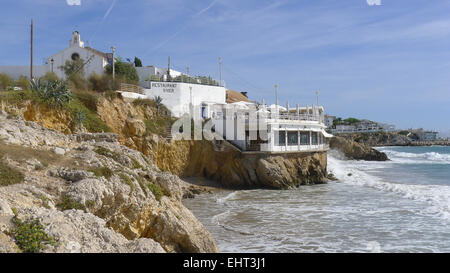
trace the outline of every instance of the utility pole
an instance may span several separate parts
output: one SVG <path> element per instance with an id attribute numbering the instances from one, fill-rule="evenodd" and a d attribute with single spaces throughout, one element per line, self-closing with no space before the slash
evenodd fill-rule
<path id="1" fill-rule="evenodd" d="M 54 63 L 54 59 L 53 58 L 50 60 L 51 64 L 51 71 L 53 74 L 54 70 L 53 71 Z"/>
<path id="2" fill-rule="evenodd" d="M 30 80 L 33 80 L 33 26 L 33 19 L 31 19 L 31 34 L 30 45 L 31 43 L 30 52 Z"/>
<path id="3" fill-rule="evenodd" d="M 274 85 L 275 89 L 276 105 L 276 114 L 278 118 L 278 113 L 279 115 L 278 110 L 278 84 L 276 84 Z"/>
<path id="4" fill-rule="evenodd" d="M 222 60 L 220 56 L 219 58 L 219 86 L 222 86 L 222 73 L 221 69 L 222 70 L 221 66 L 222 64 Z"/>
<path id="5" fill-rule="evenodd" d="M 115 49 L 117 49 L 113 46 L 111 47 L 112 53 L 112 75 L 114 81 L 115 78 Z"/>
<path id="6" fill-rule="evenodd" d="M 167 81 L 171 81 L 170 76 L 170 55 L 168 58 L 168 64 L 167 77 Z"/>
<path id="7" fill-rule="evenodd" d="M 319 91 L 317 90 L 316 89 L 315 94 L 316 94 L 317 106 L 319 106 Z"/>

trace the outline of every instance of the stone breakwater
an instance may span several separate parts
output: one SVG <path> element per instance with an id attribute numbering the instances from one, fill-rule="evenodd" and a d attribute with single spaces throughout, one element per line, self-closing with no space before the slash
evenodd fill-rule
<path id="1" fill-rule="evenodd" d="M 0 111 L 0 155 L 2 164 L 21 172 L 24 176 L 23 181 L 10 185 L 0 185 L 0 252 L 19 252 L 19 248 L 10 232 L 14 227 L 13 219 L 30 220 L 38 220 L 43 226 L 46 233 L 54 238 L 55 244 L 45 246 L 42 252 L 217 252 L 218 248 L 211 235 L 186 207 L 180 202 L 184 196 L 192 196 L 193 192 L 200 192 L 201 188 L 188 184 L 175 175 L 162 171 L 150 160 L 141 153 L 120 144 L 116 134 L 85 134 L 65 135 L 57 131 L 44 128 L 33 122 L 26 122 L 19 118 Z"/>

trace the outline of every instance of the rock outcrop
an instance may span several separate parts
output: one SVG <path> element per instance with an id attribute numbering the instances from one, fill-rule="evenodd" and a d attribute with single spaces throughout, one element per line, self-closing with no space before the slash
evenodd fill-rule
<path id="1" fill-rule="evenodd" d="M 341 152 L 349 159 L 361 160 L 374 161 L 384 161 L 389 160 L 386 154 L 363 144 L 361 144 L 352 140 L 337 136 L 334 136 L 330 141 L 330 148 Z"/>
<path id="2" fill-rule="evenodd" d="M 0 112 L 0 155 L 2 162 L 24 174 L 24 182 L 6 186 L 0 186 L 0 251 L 11 252 L 19 251 L 9 232 L 14 225 L 11 221 L 13 217 L 25 220 L 38 220 L 45 227 L 45 231 L 56 240 L 56 246 L 47 245 L 44 252 L 197 252 L 217 252 L 218 248 L 210 234 L 188 209 L 183 206 L 181 199 L 185 196 L 197 191 L 197 187 L 183 181 L 175 175 L 162 171 L 141 153 L 120 144 L 116 134 L 89 134 L 67 135 L 51 130 L 46 129 L 33 122 L 25 122 L 20 118 L 8 116 L 5 112 Z M 64 153 L 56 152 L 55 148 L 61 149 Z"/>
<path id="3" fill-rule="evenodd" d="M 167 171 L 182 177 L 205 177 L 219 182 L 222 186 L 232 188 L 255 188 L 260 187 L 284 189 L 306 184 L 325 183 L 327 179 L 326 166 L 326 152 L 314 153 L 273 154 L 257 155 L 244 155 L 230 146 L 223 149 L 215 149 L 214 144 L 208 141 L 167 141 L 155 135 L 145 135 L 145 127 L 143 120 L 155 119 L 155 109 L 145 105 L 134 106 L 120 99 L 115 99 L 114 101 L 102 100 L 97 107 L 100 116 L 119 136 L 119 142 L 127 146 L 140 151 L 146 155 L 150 155 L 154 163 L 162 170 Z"/>
<path id="4" fill-rule="evenodd" d="M 406 146 L 415 144 L 411 139 L 406 136 L 397 133 L 385 132 L 376 132 L 372 133 L 361 133 L 347 134 L 340 136 L 352 140 L 361 144 L 373 147 L 380 146 Z"/>
<path id="5" fill-rule="evenodd" d="M 243 154 L 230 145 L 224 145 L 219 149 L 212 143 L 208 141 L 174 141 L 169 143 L 164 141 L 159 141 L 152 144 L 149 152 L 155 163 L 162 168 L 180 176 L 189 176 L 205 177 L 219 182 L 222 186 L 230 188 L 264 188 L 285 189 L 307 184 L 315 184 L 326 183 L 327 177 L 326 167 L 327 163 L 326 152 L 274 154 Z"/>

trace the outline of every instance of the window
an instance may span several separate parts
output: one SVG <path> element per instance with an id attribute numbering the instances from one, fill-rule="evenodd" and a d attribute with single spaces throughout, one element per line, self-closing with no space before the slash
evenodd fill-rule
<path id="1" fill-rule="evenodd" d="M 288 133 L 288 145 L 293 146 L 298 145 L 298 133 L 297 131 L 291 132 L 293 131 L 289 132 Z"/>
<path id="2" fill-rule="evenodd" d="M 312 145 L 318 145 L 318 133 L 316 132 L 312 132 Z"/>
<path id="3" fill-rule="evenodd" d="M 301 145 L 310 145 L 310 132 L 300 132 L 300 139 L 301 137 L 300 141 Z"/>
<path id="4" fill-rule="evenodd" d="M 78 53 L 74 53 L 71 55 L 71 59 L 74 61 L 79 59 L 80 57 Z"/>
<path id="5" fill-rule="evenodd" d="M 285 136 L 286 138 L 286 134 L 285 131 L 279 131 L 278 134 L 278 146 L 283 146 L 286 144 L 285 140 L 286 142 Z"/>

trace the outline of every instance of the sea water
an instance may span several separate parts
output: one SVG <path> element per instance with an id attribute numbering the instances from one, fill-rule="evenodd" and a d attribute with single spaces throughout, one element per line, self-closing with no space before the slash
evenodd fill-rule
<path id="1" fill-rule="evenodd" d="M 328 156 L 328 171 L 333 172 L 339 180 L 322 185 L 305 186 L 291 190 L 264 190 L 224 191 L 213 194 L 200 195 L 193 199 L 185 201 L 186 206 L 190 209 L 211 233 L 218 245 L 221 252 L 450 252 L 450 147 L 432 146 L 430 147 L 382 147 L 377 149 L 386 153 L 391 160 L 386 162 L 375 162 L 348 160 L 343 160 L 340 154 L 330 152 Z"/>

